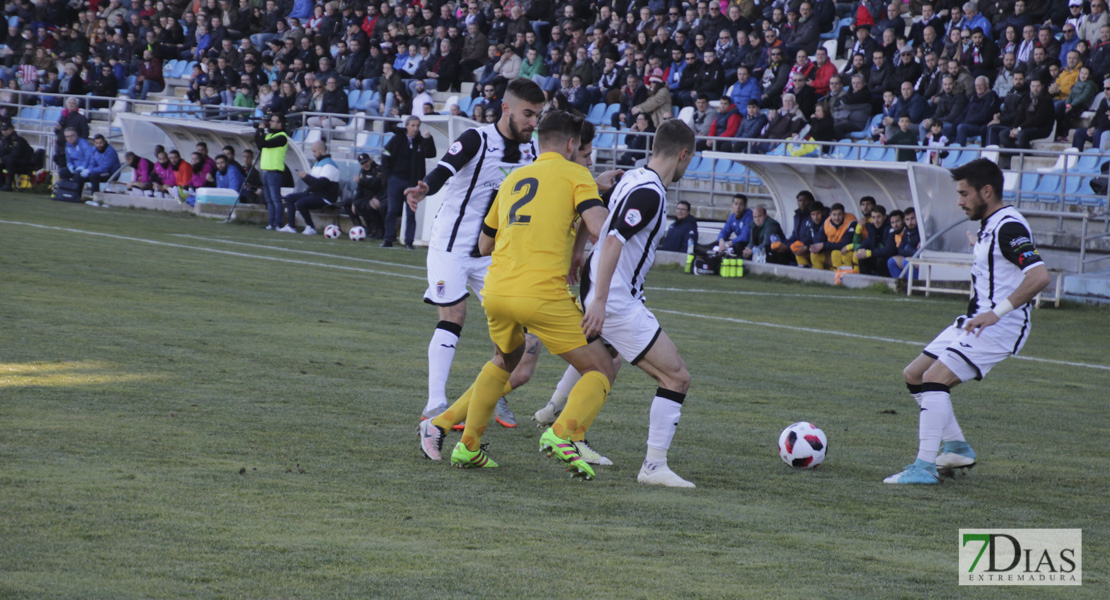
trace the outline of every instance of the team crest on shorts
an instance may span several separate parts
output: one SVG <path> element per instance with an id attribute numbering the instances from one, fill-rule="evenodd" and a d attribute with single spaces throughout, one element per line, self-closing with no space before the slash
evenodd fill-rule
<path id="1" fill-rule="evenodd" d="M 435 284 L 436 292 L 437 297 L 443 298 L 445 294 L 445 281 L 441 280 Z"/>

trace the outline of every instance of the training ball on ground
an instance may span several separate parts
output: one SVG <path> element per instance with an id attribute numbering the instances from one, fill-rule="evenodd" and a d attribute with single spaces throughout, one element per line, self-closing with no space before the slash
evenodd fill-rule
<path id="1" fill-rule="evenodd" d="M 366 237 L 366 232 L 365 227 L 357 226 L 350 229 L 348 233 L 349 236 L 352 241 L 363 241 Z"/>
<path id="2" fill-rule="evenodd" d="M 325 227 L 324 232 L 324 236 L 329 239 L 335 239 L 339 238 L 343 234 L 339 226 L 333 224 Z"/>
<path id="3" fill-rule="evenodd" d="M 816 467 L 822 463 L 827 453 L 828 445 L 825 433 L 820 429 L 808 422 L 797 422 L 784 429 L 780 435 L 778 442 L 779 453 L 782 459 L 792 467 L 806 469 Z"/>

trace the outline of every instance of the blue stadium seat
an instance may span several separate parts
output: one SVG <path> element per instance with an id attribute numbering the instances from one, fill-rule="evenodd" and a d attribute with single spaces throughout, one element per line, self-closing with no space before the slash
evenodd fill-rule
<path id="1" fill-rule="evenodd" d="M 620 112 L 620 104 L 611 104 L 606 107 L 604 112 L 602 116 L 601 124 L 606 125 L 611 124 L 612 120 L 612 116 Z"/>
<path id="2" fill-rule="evenodd" d="M 1034 193 L 1037 200 L 1041 202 L 1050 203 L 1055 203 L 1060 200 L 1061 184 L 1061 176 L 1052 174 L 1041 175 L 1040 180 Z"/>
<path id="3" fill-rule="evenodd" d="M 1021 194 L 1021 198 L 1028 201 L 1036 199 L 1033 193 L 1037 189 L 1037 185 L 1039 180 L 1039 175 L 1035 173 L 1022 173 L 1019 187 Z"/>
<path id="4" fill-rule="evenodd" d="M 185 73 L 189 63 L 183 60 L 179 60 L 175 64 L 170 76 L 172 78 L 182 78 Z"/>
<path id="5" fill-rule="evenodd" d="M 765 155 L 772 156 L 785 156 L 785 148 L 786 144 L 780 143 L 774 148 L 769 152 Z"/>
<path id="6" fill-rule="evenodd" d="M 298 142 L 304 141 L 306 135 L 306 131 L 303 127 L 293 131 L 292 140 Z"/>
<path id="7" fill-rule="evenodd" d="M 469 115 L 473 99 L 468 96 L 464 95 L 458 100 L 459 110 L 463 113 Z"/>
<path id="8" fill-rule="evenodd" d="M 1097 173 L 1099 166 L 1099 153 L 1097 148 L 1092 148 L 1087 151 L 1083 152 L 1073 168 L 1074 171 L 1082 173 Z"/>
<path id="9" fill-rule="evenodd" d="M 678 118 L 679 113 L 681 109 L 677 106 L 672 106 L 672 118 Z"/>
<path id="10" fill-rule="evenodd" d="M 47 124 L 54 123 L 61 119 L 63 108 L 54 107 L 45 109 L 42 117 L 42 121 Z"/>
<path id="11" fill-rule="evenodd" d="M 609 132 L 603 132 L 595 138 L 594 145 L 593 143 L 595 149 L 610 149 L 616 146 L 616 135 Z"/>
<path id="12" fill-rule="evenodd" d="M 177 60 L 171 60 L 163 63 L 163 77 L 170 77 L 178 62 L 181 62 Z"/>
<path id="13" fill-rule="evenodd" d="M 714 176 L 717 182 L 732 182 L 731 172 L 732 166 L 734 161 L 727 160 L 721 159 L 723 160 L 717 160 L 714 167 Z"/>
<path id="14" fill-rule="evenodd" d="M 1108 203 L 1105 195 L 1096 197 L 1091 189 L 1090 184 L 1096 177 L 1084 177 L 1080 185 L 1080 193 L 1091 194 L 1091 196 L 1080 198 L 1079 201 L 1080 205 L 1106 208 Z"/>
<path id="15" fill-rule="evenodd" d="M 1078 174 L 1072 174 L 1064 177 L 1064 200 L 1066 204 L 1074 204 L 1079 203 L 1078 195 L 1083 194 L 1090 193 L 1090 187 L 1083 191 L 1081 187 L 1084 182 L 1084 177 Z"/>
<path id="16" fill-rule="evenodd" d="M 586 120 L 595 125 L 600 125 L 604 114 L 606 110 L 606 105 L 603 103 L 598 103 L 591 107 L 586 117 Z"/>
<path id="17" fill-rule="evenodd" d="M 868 124 L 863 130 L 849 133 L 849 138 L 855 140 L 859 140 L 867 138 L 871 135 L 871 131 L 872 127 L 876 127 L 881 123 L 882 115 L 881 113 L 872 117 L 872 118 Z"/>
<path id="18" fill-rule="evenodd" d="M 877 145 L 871 145 L 861 150 L 861 160 L 874 161 L 883 161 L 887 149 L 885 146 Z"/>
<path id="19" fill-rule="evenodd" d="M 746 166 L 742 163 L 737 161 L 731 161 L 730 176 L 732 181 L 743 184 L 749 177 L 750 172 Z"/>
<path id="20" fill-rule="evenodd" d="M 842 159 L 852 159 L 858 156 L 857 148 L 841 145 L 834 146 L 834 149 L 830 156 L 833 158 Z M 854 141 L 851 139 L 846 138 L 839 141 L 839 144 L 849 144 Z"/>
<path id="21" fill-rule="evenodd" d="M 716 161 L 713 159 L 709 159 L 703 158 L 695 172 L 691 173 L 688 170 L 688 175 L 696 179 L 707 180 L 711 178 L 711 174 L 714 170 Z"/>

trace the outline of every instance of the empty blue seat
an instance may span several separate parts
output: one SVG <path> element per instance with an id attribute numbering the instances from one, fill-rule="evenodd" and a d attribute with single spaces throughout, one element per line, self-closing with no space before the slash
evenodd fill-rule
<path id="1" fill-rule="evenodd" d="M 464 96 L 460 97 L 458 102 L 459 110 L 464 114 L 469 115 L 473 99 L 468 96 Z"/>
<path id="2" fill-rule="evenodd" d="M 616 142 L 616 138 L 615 134 L 608 132 L 604 132 L 596 137 L 593 146 L 597 149 L 610 149 L 614 147 Z"/>
<path id="3" fill-rule="evenodd" d="M 170 77 L 179 60 L 171 60 L 164 63 L 163 66 L 163 77 Z"/>
<path id="4" fill-rule="evenodd" d="M 1080 193 L 1087 195 L 1079 199 L 1080 205 L 1105 208 L 1108 204 L 1106 195 L 1095 195 L 1095 192 L 1091 189 L 1090 184 L 1097 177 L 1084 177 L 1080 185 Z"/>
<path id="5" fill-rule="evenodd" d="M 620 109 L 620 104 L 611 104 L 606 107 L 602 116 L 601 124 L 606 125 L 611 124 L 613 115 L 619 113 Z"/>
<path id="6" fill-rule="evenodd" d="M 1041 202 L 1054 203 L 1060 201 L 1061 185 L 1061 176 L 1052 174 L 1047 174 L 1041 176 L 1034 193 L 1037 200 Z"/>
<path id="7" fill-rule="evenodd" d="M 1083 152 L 1074 166 L 1072 170 L 1081 173 L 1093 173 L 1097 172 L 1099 165 L 1099 154 L 1097 148 L 1092 148 L 1087 151 Z"/>
<path id="8" fill-rule="evenodd" d="M 606 110 L 606 105 L 603 103 L 598 103 L 591 107 L 587 115 L 586 120 L 595 125 L 601 125 L 603 117 Z"/>
<path id="9" fill-rule="evenodd" d="M 714 176 L 717 182 L 733 182 L 731 174 L 732 165 L 735 164 L 734 161 L 727 160 L 721 159 L 723 160 L 717 160 L 714 167 Z"/>
<path id="10" fill-rule="evenodd" d="M 698 179 L 706 180 L 710 179 L 715 166 L 716 161 L 713 159 L 709 159 L 703 158 L 696 172 L 690 174 L 693 178 Z"/>

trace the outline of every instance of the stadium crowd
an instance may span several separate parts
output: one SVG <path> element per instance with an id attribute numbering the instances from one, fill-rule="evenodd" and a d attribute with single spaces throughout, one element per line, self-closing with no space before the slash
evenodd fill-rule
<path id="1" fill-rule="evenodd" d="M 120 160 L 102 138 L 92 139 L 83 109 L 101 107 L 121 93 L 140 100 L 165 90 L 165 61 L 187 60 L 193 63 L 187 96 L 209 117 L 228 114 L 227 106 L 278 116 L 283 132 L 303 124 L 326 128 L 342 125 L 349 114 L 421 117 L 435 108 L 430 90 L 459 91 L 464 80 L 475 82 L 466 115 L 480 122 L 496 122 L 508 81 L 523 76 L 539 83 L 554 106 L 585 112 L 598 103 L 620 105 L 605 125 L 650 134 L 678 108 L 690 107 L 700 149 L 766 154 L 788 138 L 830 143 L 854 133 L 889 144 L 920 145 L 933 162 L 945 157 L 947 146 L 973 143 L 1023 149 L 1052 136 L 1081 150 L 1089 143 L 1098 146 L 1110 125 L 1110 103 L 1102 99 L 1088 127 L 1075 126 L 1101 90 L 1110 91 L 1110 25 L 1105 0 L 904 1 L 757 0 L 548 0 L 456 1 L 170 0 L 23 0 L 5 3 L 8 28 L 0 33 L 0 110 L 8 117 L 29 103 L 64 106 L 52 154 L 62 177 L 97 186 Z M 241 190 L 245 201 L 267 201 L 271 228 L 288 231 L 299 201 L 271 203 L 266 166 L 252 171 L 253 157 L 226 152 L 221 163 L 199 148 L 187 158 L 173 148 L 146 159 L 129 153 L 122 159 L 138 173 L 130 189 L 174 190 L 184 195 L 206 186 Z M 769 258 L 813 266 L 832 265 L 886 271 L 887 265 L 865 266 L 859 244 L 839 259 L 812 250 L 843 239 L 834 206 L 811 235 L 830 233 L 822 242 L 800 230 L 771 243 L 776 222 L 764 214 L 746 226 Z M 396 174 L 362 154 L 358 205 L 368 230 L 391 243 L 402 208 L 389 192 L 391 178 L 411 176 L 403 166 Z M 631 165 L 646 155 L 647 137 L 631 136 L 619 164 Z M 2 148 L 25 169 L 16 138 Z M 861 232 L 873 226 L 872 211 L 860 211 Z M 329 184 L 321 198 L 328 204 L 342 203 Z M 882 222 L 907 224 L 913 216 L 890 214 Z M 62 94 L 70 98 L 14 94 L 18 90 Z M 838 39 L 839 56 L 829 56 L 825 40 Z M 917 160 L 917 152 L 901 150 L 898 160 Z M 73 96 L 96 96 L 79 104 Z"/>

